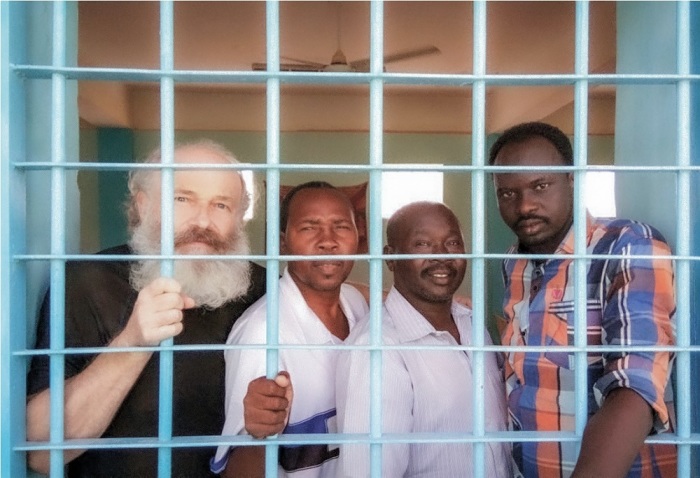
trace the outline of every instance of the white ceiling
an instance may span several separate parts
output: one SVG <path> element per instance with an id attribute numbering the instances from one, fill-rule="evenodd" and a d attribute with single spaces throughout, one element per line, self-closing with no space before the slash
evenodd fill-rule
<path id="1" fill-rule="evenodd" d="M 574 2 L 501 2 L 487 3 L 487 72 L 495 74 L 539 74 L 574 73 Z M 250 70 L 252 62 L 265 62 L 265 2 L 179 2 L 174 3 L 175 65 L 177 69 Z M 463 74 L 472 72 L 473 6 L 471 2 L 391 1 L 384 3 L 384 51 L 386 55 L 427 45 L 438 46 L 440 53 L 388 64 L 387 72 Z M 159 6 L 158 2 L 79 2 L 79 65 L 157 69 L 159 65 Z M 368 2 L 280 2 L 280 55 L 327 64 L 339 45 L 349 61 L 369 57 L 370 11 Z M 434 129 L 438 131 L 470 131 L 471 91 L 469 87 L 403 86 L 386 86 L 387 106 L 385 116 L 395 111 L 396 119 L 385 118 L 390 130 L 412 130 Z M 497 131 L 522 120 L 546 119 L 569 131 L 573 122 L 573 86 L 501 87 L 488 87 L 486 121 L 488 131 Z M 81 118 L 89 124 L 143 128 L 158 127 L 157 112 L 150 114 L 143 109 L 158 103 L 158 85 L 138 83 L 83 84 L 79 95 Z M 216 95 L 215 103 L 238 109 L 250 119 L 251 129 L 264 129 L 264 91 L 264 85 L 179 85 L 176 96 L 176 111 L 181 128 L 198 129 L 205 112 L 197 110 L 197 101 L 206 103 L 206 95 Z M 286 86 L 282 94 L 294 96 L 300 106 L 282 122 L 290 129 L 366 129 L 365 107 L 355 112 L 362 119 L 345 125 L 341 119 L 314 124 L 314 111 L 329 107 L 329 98 L 335 98 L 338 104 L 367 97 L 367 87 L 332 85 Z M 615 2 L 591 2 L 590 11 L 589 72 L 615 72 Z M 594 134 L 611 134 L 614 127 L 614 87 L 591 87 L 589 101 L 589 130 Z M 201 123 L 201 129 L 235 129 L 241 126 L 221 111 L 221 121 L 210 118 L 218 114 L 211 109 Z M 430 104 L 446 104 L 439 111 L 426 111 Z M 417 123 L 416 116 L 436 119 Z M 449 108 L 450 102 L 459 103 L 459 108 Z M 454 118 L 439 118 L 441 112 Z"/>

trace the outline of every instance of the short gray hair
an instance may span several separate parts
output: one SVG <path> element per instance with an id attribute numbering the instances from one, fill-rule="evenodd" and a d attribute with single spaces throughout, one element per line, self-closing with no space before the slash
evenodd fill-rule
<path id="1" fill-rule="evenodd" d="M 150 185 L 150 181 L 157 170 L 140 168 L 129 171 L 128 183 L 129 195 L 126 205 L 126 212 L 129 230 L 132 231 L 141 223 L 141 219 L 136 202 L 136 197 L 139 192 L 146 192 Z M 207 139 L 200 139 L 194 141 L 175 144 L 175 151 L 185 148 L 194 147 L 199 147 L 207 149 L 217 154 L 232 164 L 241 164 L 233 153 L 217 142 Z M 243 217 L 250 204 L 252 199 L 241 174 L 238 170 L 237 172 L 241 180 L 241 199 L 237 213 L 239 222 L 243 222 Z M 141 163 L 148 164 L 159 163 L 161 160 L 161 148 L 157 147 Z"/>

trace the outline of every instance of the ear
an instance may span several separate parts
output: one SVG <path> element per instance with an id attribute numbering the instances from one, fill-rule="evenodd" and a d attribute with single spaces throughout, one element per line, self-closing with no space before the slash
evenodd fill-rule
<path id="1" fill-rule="evenodd" d="M 569 185 L 573 190 L 574 184 L 574 174 L 570 172 L 567 174 L 569 181 Z"/>
<path id="2" fill-rule="evenodd" d="M 143 218 L 147 215 L 149 206 L 150 206 L 150 201 L 148 196 L 142 191 L 138 191 L 135 197 L 136 206 L 139 214 L 139 218 Z"/>
<path id="3" fill-rule="evenodd" d="M 385 245 L 383 249 L 383 253 L 386 255 L 394 254 L 395 253 L 394 248 L 388 245 Z M 385 262 L 388 268 L 391 272 L 394 272 L 395 260 L 386 259 Z"/>
<path id="4" fill-rule="evenodd" d="M 284 232 L 280 232 L 280 253 L 284 255 L 288 255 L 288 249 L 286 239 L 286 233 Z"/>

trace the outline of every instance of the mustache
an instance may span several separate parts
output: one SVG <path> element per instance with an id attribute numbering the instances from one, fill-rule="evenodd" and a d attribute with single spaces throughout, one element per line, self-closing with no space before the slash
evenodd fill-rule
<path id="1" fill-rule="evenodd" d="M 516 227 L 521 225 L 522 222 L 529 220 L 538 220 L 546 223 L 549 222 L 547 218 L 541 216 L 533 215 L 525 215 L 527 216 L 523 216 L 519 217 L 515 225 Z"/>
<path id="2" fill-rule="evenodd" d="M 177 247 L 182 246 L 189 243 L 198 242 L 206 244 L 216 251 L 222 251 L 227 249 L 237 238 L 237 234 L 227 240 L 211 229 L 198 227 L 194 226 L 176 235 L 174 239 L 174 246 Z"/>

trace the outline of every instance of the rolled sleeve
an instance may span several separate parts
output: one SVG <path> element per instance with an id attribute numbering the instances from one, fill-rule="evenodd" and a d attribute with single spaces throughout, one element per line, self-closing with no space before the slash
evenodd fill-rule
<path id="1" fill-rule="evenodd" d="M 657 258 L 639 258 L 634 255 L 671 255 L 668 246 L 663 242 L 654 238 L 638 238 L 634 241 L 623 244 L 614 254 L 620 254 L 626 257 L 611 261 L 607 274 L 610 285 L 602 321 L 603 332 L 602 339 L 603 345 L 619 345 L 621 350 L 605 353 L 603 357 L 605 374 L 594 383 L 594 390 L 599 406 L 610 391 L 619 388 L 629 388 L 638 393 L 654 410 L 654 430 L 658 432 L 667 430 L 669 426 L 669 412 L 664 401 L 672 366 L 673 354 L 667 351 L 635 351 L 634 346 L 670 346 L 675 344 L 673 320 L 675 312 L 675 301 L 673 267 L 670 260 Z"/>

